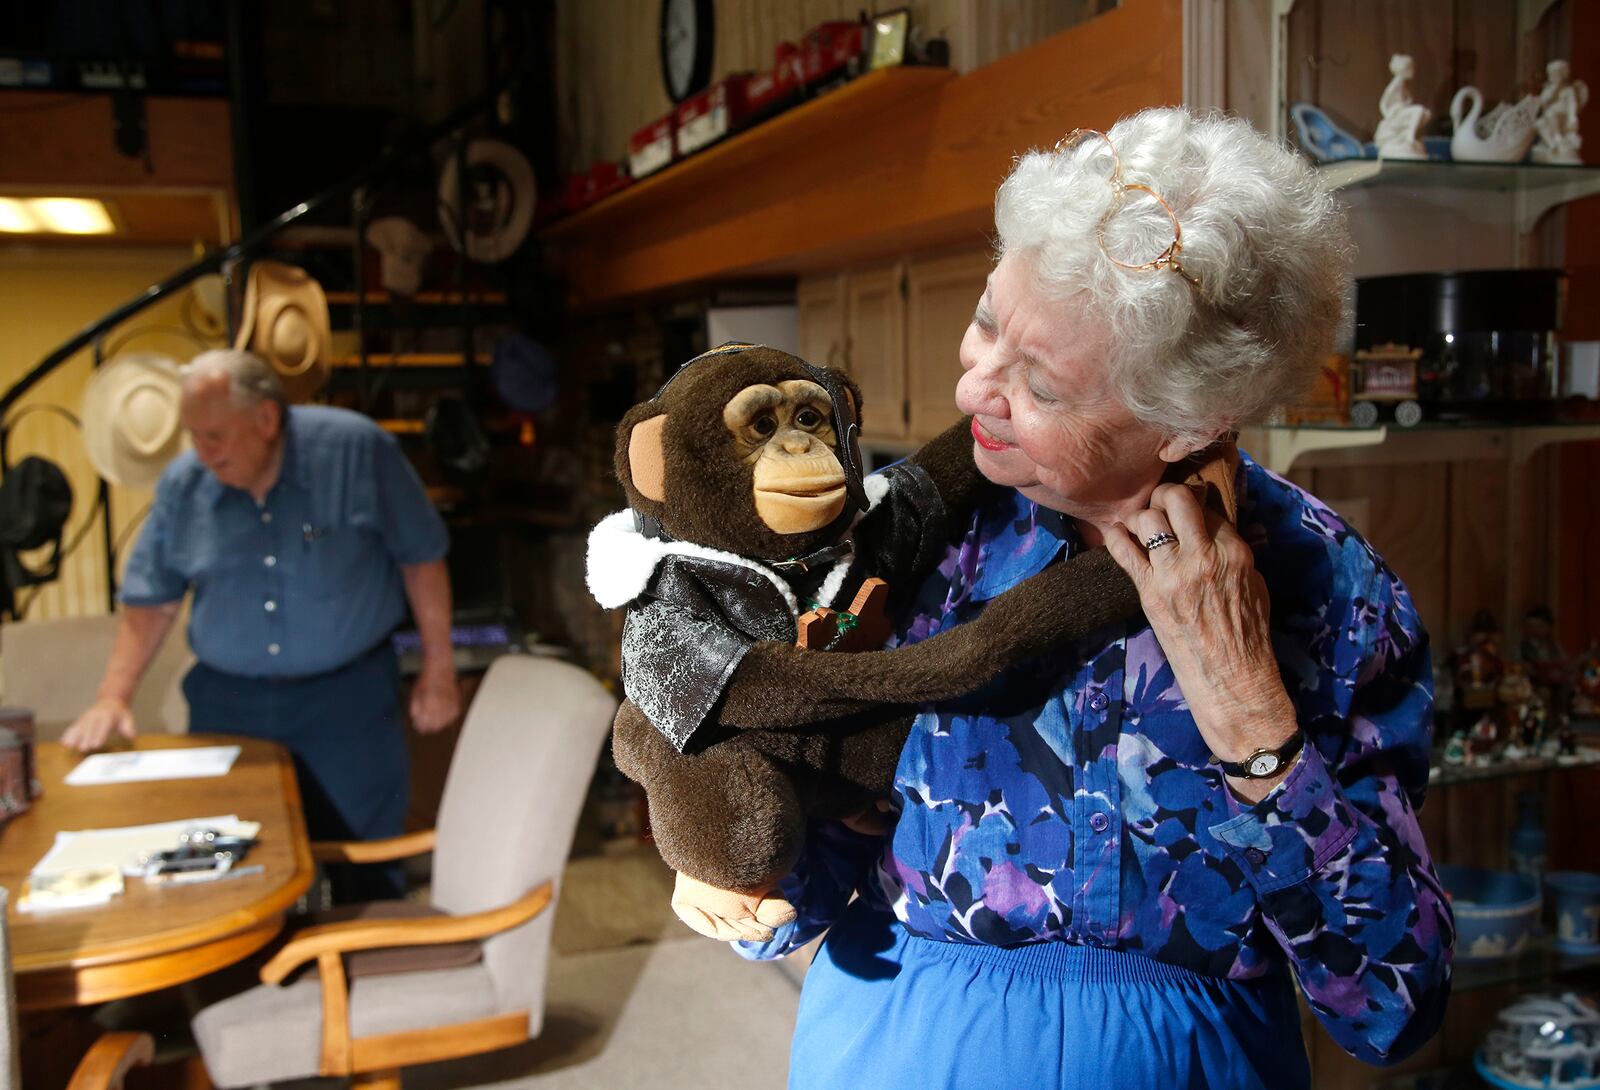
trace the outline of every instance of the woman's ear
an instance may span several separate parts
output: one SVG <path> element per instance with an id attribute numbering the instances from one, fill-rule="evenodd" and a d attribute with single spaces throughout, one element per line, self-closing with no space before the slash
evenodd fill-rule
<path id="1" fill-rule="evenodd" d="M 1172 464 L 1182 462 L 1216 445 L 1225 439 L 1231 438 L 1233 433 L 1220 430 L 1210 436 L 1197 439 L 1192 437 L 1169 437 L 1159 449 L 1158 454 L 1162 461 Z"/>

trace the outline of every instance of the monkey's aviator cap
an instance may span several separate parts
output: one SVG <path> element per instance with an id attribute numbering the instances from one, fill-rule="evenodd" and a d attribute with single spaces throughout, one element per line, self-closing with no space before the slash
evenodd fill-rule
<path id="1" fill-rule="evenodd" d="M 869 505 L 862 479 L 862 459 L 859 447 L 859 417 L 843 384 L 833 372 L 814 365 L 798 357 L 790 356 L 796 365 L 828 394 L 832 410 L 832 426 L 839 443 L 837 454 L 844 474 L 849 508 L 864 512 Z M 767 347 L 743 342 L 727 342 L 694 357 L 667 378 L 656 394 L 657 399 L 679 377 L 696 365 L 714 366 L 717 359 L 759 349 L 769 352 L 781 351 Z"/>

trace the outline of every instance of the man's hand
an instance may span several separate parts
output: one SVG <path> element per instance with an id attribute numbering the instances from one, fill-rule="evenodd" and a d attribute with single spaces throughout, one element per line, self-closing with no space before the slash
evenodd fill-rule
<path id="1" fill-rule="evenodd" d="M 413 688 L 409 707 L 412 724 L 419 733 L 427 734 L 442 730 L 457 720 L 461 713 L 460 691 L 453 666 L 440 669 L 424 668 Z"/>
<path id="2" fill-rule="evenodd" d="M 62 735 L 61 744 L 81 752 L 90 752 L 102 748 L 114 732 L 131 741 L 136 737 L 137 731 L 133 713 L 126 702 L 112 698 L 103 698 L 98 700 L 75 721 Z"/>

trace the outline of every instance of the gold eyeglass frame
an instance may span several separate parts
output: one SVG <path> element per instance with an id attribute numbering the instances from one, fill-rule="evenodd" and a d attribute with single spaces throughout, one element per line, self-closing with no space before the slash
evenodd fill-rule
<path id="1" fill-rule="evenodd" d="M 1135 271 L 1171 268 L 1204 296 L 1204 289 L 1199 279 L 1184 268 L 1179 258 L 1182 248 L 1181 225 L 1176 213 L 1162 196 L 1146 184 L 1124 182 L 1120 157 L 1110 137 L 1100 130 L 1079 128 L 1064 136 L 1056 145 L 1056 152 L 1071 152 L 1082 146 L 1088 139 L 1096 137 L 1103 141 L 1111 155 L 1114 169 L 1108 181 L 1116 193 L 1116 200 L 1102 217 L 1097 227 L 1099 245 L 1108 260 L 1119 267 Z M 1119 260 L 1107 248 L 1104 234 L 1106 223 L 1121 208 L 1127 192 L 1133 190 L 1141 191 L 1149 195 L 1167 215 L 1173 227 L 1173 240 L 1159 255 L 1150 261 L 1135 264 Z"/>

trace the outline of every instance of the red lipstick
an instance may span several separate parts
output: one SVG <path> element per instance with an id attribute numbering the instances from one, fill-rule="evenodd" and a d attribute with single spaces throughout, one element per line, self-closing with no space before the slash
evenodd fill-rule
<path id="1" fill-rule="evenodd" d="M 1013 445 L 997 439 L 981 426 L 975 416 L 971 425 L 972 435 L 977 443 L 986 450 L 993 452 L 999 452 L 1009 449 Z"/>

